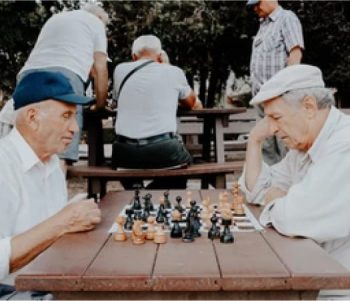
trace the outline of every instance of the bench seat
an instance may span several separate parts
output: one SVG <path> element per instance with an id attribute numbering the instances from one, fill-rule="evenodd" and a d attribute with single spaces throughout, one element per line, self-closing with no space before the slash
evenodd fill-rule
<path id="1" fill-rule="evenodd" d="M 125 169 L 121 170 L 115 170 L 109 167 L 91 166 L 72 166 L 68 167 L 68 176 L 74 176 L 88 178 L 88 194 L 94 194 L 99 193 L 102 197 L 106 192 L 106 182 L 113 180 L 119 180 L 126 179 L 141 178 L 145 180 L 149 179 L 153 179 L 161 177 L 180 177 L 188 179 L 197 178 L 202 180 L 202 186 L 208 185 L 203 183 L 213 182 L 214 186 L 217 188 L 225 188 L 225 175 L 236 172 L 241 172 L 243 168 L 244 162 L 242 161 L 233 161 L 235 162 L 219 163 L 207 163 L 195 164 L 185 168 L 173 169 L 156 169 L 158 170 L 151 169 L 129 170 Z"/>

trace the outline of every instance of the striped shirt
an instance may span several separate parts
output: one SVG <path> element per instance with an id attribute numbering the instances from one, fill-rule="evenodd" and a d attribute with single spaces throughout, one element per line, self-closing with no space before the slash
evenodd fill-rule
<path id="1" fill-rule="evenodd" d="M 253 41 L 252 53 L 250 67 L 253 96 L 258 92 L 262 84 L 264 83 L 280 70 L 287 66 L 287 60 L 290 52 L 294 47 L 298 46 L 304 49 L 304 44 L 301 24 L 297 16 L 292 11 L 286 10 L 279 6 L 266 18 L 260 20 L 260 27 L 258 32 Z"/>

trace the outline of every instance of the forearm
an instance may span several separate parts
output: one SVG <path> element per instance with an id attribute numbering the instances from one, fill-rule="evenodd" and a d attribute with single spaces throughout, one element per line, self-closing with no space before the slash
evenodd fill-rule
<path id="1" fill-rule="evenodd" d="M 192 90 L 189 95 L 189 96 L 186 97 L 186 99 L 182 99 L 179 101 L 179 105 L 186 108 L 191 109 L 193 108 L 196 102 L 197 97 L 193 90 Z"/>
<path id="2" fill-rule="evenodd" d="M 263 160 L 262 155 L 262 142 L 257 141 L 251 138 L 248 141 L 246 156 L 245 177 L 245 184 L 248 190 L 252 191 L 255 186 L 257 182 L 257 180 L 261 172 L 262 164 Z"/>
<path id="3" fill-rule="evenodd" d="M 97 108 L 101 108 L 105 107 L 107 97 L 108 89 L 108 74 L 107 69 L 105 70 L 101 69 L 103 70 L 97 70 L 96 72 L 97 74 L 94 82 L 94 86 L 96 99 L 96 106 Z"/>
<path id="4" fill-rule="evenodd" d="M 66 225 L 59 223 L 55 216 L 53 216 L 45 221 L 22 233 L 13 237 L 11 241 L 10 272 L 14 272 L 24 266 L 32 260 L 38 255 L 46 249 L 60 237 L 66 232 Z"/>
<path id="5" fill-rule="evenodd" d="M 300 64 L 302 57 L 302 51 L 300 47 L 296 47 L 292 49 L 287 60 L 287 64 L 288 66 L 298 64 Z"/>

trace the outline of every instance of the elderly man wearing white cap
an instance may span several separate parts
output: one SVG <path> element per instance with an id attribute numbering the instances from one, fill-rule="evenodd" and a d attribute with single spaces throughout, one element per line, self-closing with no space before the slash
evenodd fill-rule
<path id="1" fill-rule="evenodd" d="M 266 115 L 252 130 L 249 136 L 245 167 L 240 183 L 248 202 L 265 206 L 259 221 L 265 226 L 272 226 L 279 232 L 285 235 L 306 237 L 314 240 L 318 243 L 333 257 L 350 270 L 350 187 L 347 183 L 350 172 L 350 117 L 344 114 L 334 107 L 334 97 L 330 90 L 325 87 L 321 71 L 316 67 L 308 65 L 295 65 L 283 69 L 263 85 L 260 91 L 251 101 L 252 105 L 262 104 Z M 281 162 L 269 167 L 262 159 L 262 142 L 271 135 L 275 135 L 283 140 L 290 149 L 286 157 Z"/>

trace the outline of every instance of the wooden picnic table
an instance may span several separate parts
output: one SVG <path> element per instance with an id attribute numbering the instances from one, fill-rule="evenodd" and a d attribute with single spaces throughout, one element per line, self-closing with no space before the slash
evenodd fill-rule
<path id="1" fill-rule="evenodd" d="M 230 115 L 246 112 L 246 108 L 203 108 L 205 109 L 191 110 L 178 110 L 178 116 L 192 116 L 203 119 L 203 151 L 202 156 L 205 161 L 210 161 L 211 141 L 214 141 L 215 162 L 221 163 L 225 162 L 224 149 L 224 128 L 227 128 L 229 124 L 229 119 Z M 91 166 L 99 166 L 105 163 L 103 143 L 103 132 L 102 119 L 105 119 L 109 117 L 114 117 L 117 115 L 117 111 L 98 111 L 96 112 L 88 110 L 84 110 L 84 127 L 88 134 L 88 164 Z"/>
<path id="2" fill-rule="evenodd" d="M 16 277 L 16 287 L 20 290 L 33 290 L 50 291 L 59 299 L 153 299 L 212 299 L 314 299 L 320 289 L 341 289 L 350 287 L 350 273 L 332 258 L 312 240 L 297 238 L 288 238 L 280 235 L 270 228 L 260 232 L 235 232 L 235 244 L 223 244 L 217 241 L 212 241 L 203 236 L 192 243 L 184 243 L 180 240 L 171 239 L 165 244 L 159 245 L 148 240 L 144 245 L 133 245 L 130 238 L 125 242 L 116 242 L 108 231 L 119 212 L 132 199 L 134 192 L 130 191 L 109 192 L 100 204 L 104 220 L 94 231 L 67 235 L 58 240 L 55 244 L 39 256 Z M 201 190 L 192 192 L 193 199 L 199 200 L 211 195 L 212 202 L 217 199 L 220 190 Z M 170 201 L 180 194 L 185 199 L 186 191 L 170 191 Z M 159 191 L 151 191 L 155 203 L 163 192 Z M 261 210 L 257 207 L 249 207 L 256 215 Z"/>

